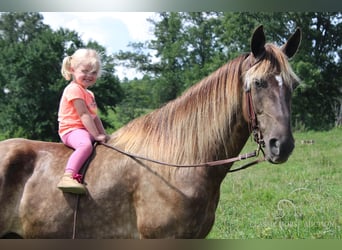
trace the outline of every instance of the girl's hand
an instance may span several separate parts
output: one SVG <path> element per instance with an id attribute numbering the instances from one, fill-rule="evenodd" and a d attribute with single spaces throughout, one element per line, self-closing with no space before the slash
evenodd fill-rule
<path id="1" fill-rule="evenodd" d="M 107 142 L 110 138 L 110 136 L 106 134 L 102 134 L 98 135 L 96 138 L 95 136 L 95 140 L 103 143 Z"/>

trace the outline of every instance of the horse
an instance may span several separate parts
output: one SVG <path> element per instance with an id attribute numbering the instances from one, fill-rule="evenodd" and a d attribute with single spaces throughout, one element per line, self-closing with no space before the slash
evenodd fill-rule
<path id="1" fill-rule="evenodd" d="M 226 63 L 214 72 L 191 87 L 180 96 L 161 107 L 133 120 L 112 134 L 108 144 L 129 153 L 164 162 L 164 164 L 128 156 L 99 143 L 94 150 L 94 155 L 88 166 L 84 180 L 87 188 L 87 195 L 81 196 L 61 192 L 56 186 L 63 173 L 64 167 L 73 150 L 58 142 L 48 142 L 18 138 L 0 141 L 0 237 L 15 236 L 23 238 L 71 238 L 75 231 L 77 238 L 205 238 L 211 230 L 215 220 L 215 213 L 219 200 L 221 183 L 232 167 L 232 163 L 211 167 L 196 164 L 238 156 L 251 134 L 248 106 L 253 106 L 254 122 L 262 138 L 265 159 L 272 164 L 278 164 L 286 162 L 294 148 L 294 140 L 291 129 L 291 94 L 300 81 L 292 69 L 288 60 L 297 52 L 301 39 L 301 32 L 299 27 L 281 47 L 266 41 L 263 25 L 254 30 L 251 39 L 251 52 L 242 54 Z M 77 204 L 77 219 L 75 223 L 75 204 Z M 177 167 L 171 164 L 186 165 Z"/>

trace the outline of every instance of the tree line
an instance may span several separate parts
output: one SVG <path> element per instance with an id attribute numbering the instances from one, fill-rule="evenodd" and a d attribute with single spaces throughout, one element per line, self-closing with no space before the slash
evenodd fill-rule
<path id="1" fill-rule="evenodd" d="M 260 23 L 265 26 L 267 40 L 281 45 L 298 26 L 302 29 L 303 38 L 299 51 L 290 64 L 302 81 L 294 93 L 293 102 L 293 126 L 298 129 L 330 129 L 341 117 L 341 56 L 342 14 L 338 12 L 334 13 L 315 12 L 273 13 L 241 12 L 237 13 L 213 12 L 167 12 L 157 13 L 148 20 L 152 24 L 154 38 L 148 41 L 130 44 L 131 51 L 119 51 L 109 55 L 104 47 L 95 41 L 84 43 L 76 31 L 61 28 L 55 32 L 45 24 L 41 13 L 1 13 L 0 20 L 0 133 L 3 138 L 20 137 L 54 141 L 58 140 L 57 129 L 57 111 L 60 97 L 66 83 L 60 73 L 60 66 L 64 56 L 72 54 L 77 48 L 84 47 L 94 48 L 101 53 L 104 72 L 94 88 L 102 118 L 107 126 L 114 126 L 108 113 L 112 109 L 122 124 L 179 96 L 183 91 L 238 55 L 250 51 L 249 44 L 252 32 Z M 114 71 L 117 64 L 133 68 L 144 75 L 140 78 L 120 80 Z"/>

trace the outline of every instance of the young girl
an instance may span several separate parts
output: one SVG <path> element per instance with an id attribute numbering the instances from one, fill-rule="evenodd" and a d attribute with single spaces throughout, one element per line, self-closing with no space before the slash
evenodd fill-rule
<path id="1" fill-rule="evenodd" d="M 79 49 L 71 56 L 64 57 L 61 72 L 64 78 L 71 81 L 64 90 L 60 103 L 58 114 L 59 130 L 59 134 L 63 143 L 68 146 L 74 149 L 74 150 L 67 163 L 63 177 L 58 184 L 58 188 L 65 192 L 80 194 L 86 193 L 86 187 L 78 181 L 80 176 L 78 173 L 81 168 L 87 159 L 92 153 L 94 141 L 105 142 L 110 138 L 106 133 L 101 121 L 97 114 L 97 107 L 93 93 L 87 88 L 94 85 L 100 74 L 101 68 L 101 64 L 99 56 L 95 50 L 89 49 Z"/>

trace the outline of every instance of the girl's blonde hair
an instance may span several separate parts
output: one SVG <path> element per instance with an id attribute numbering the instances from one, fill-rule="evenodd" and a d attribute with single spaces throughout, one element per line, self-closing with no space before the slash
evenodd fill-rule
<path id="1" fill-rule="evenodd" d="M 90 66 L 94 69 L 93 70 L 97 71 L 97 77 L 100 77 L 101 73 L 101 62 L 100 57 L 96 51 L 92 49 L 85 48 L 81 48 L 81 49 L 76 50 L 72 56 L 66 56 L 63 60 L 62 65 L 61 72 L 63 76 L 66 80 L 71 80 L 72 76 L 72 68 L 75 69 L 80 65 L 92 65 Z"/>

